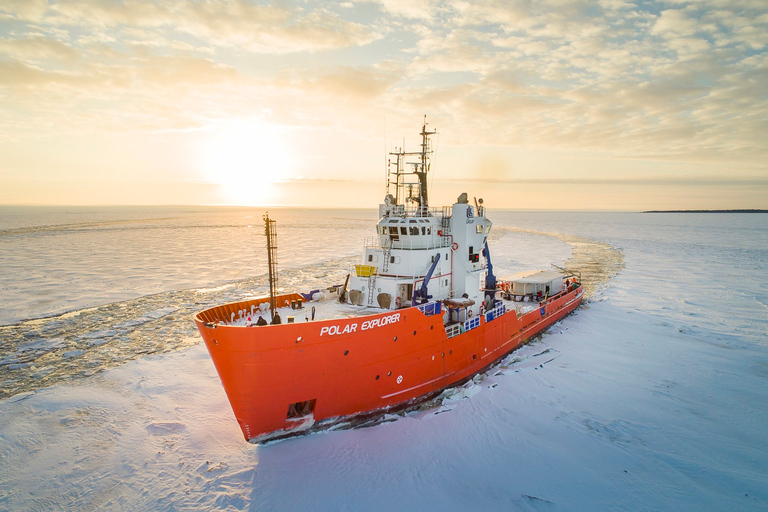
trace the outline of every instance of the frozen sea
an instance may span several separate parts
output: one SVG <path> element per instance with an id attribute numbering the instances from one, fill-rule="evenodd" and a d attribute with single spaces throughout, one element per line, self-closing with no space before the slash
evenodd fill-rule
<path id="1" fill-rule="evenodd" d="M 191 316 L 202 308 L 266 292 L 266 269 L 261 209 L 186 207 L 0 207 L 0 510 L 671 510 L 768 511 L 768 214 L 565 213 L 497 211 L 488 206 L 494 224 L 490 244 L 496 275 L 556 265 L 582 268 L 589 298 L 582 307 L 483 375 L 413 412 L 392 417 L 373 427 L 317 433 L 263 446 L 245 443 Z M 280 288 L 306 290 L 340 282 L 361 253 L 364 238 L 374 235 L 375 210 L 272 209 L 269 214 L 278 221 Z"/>

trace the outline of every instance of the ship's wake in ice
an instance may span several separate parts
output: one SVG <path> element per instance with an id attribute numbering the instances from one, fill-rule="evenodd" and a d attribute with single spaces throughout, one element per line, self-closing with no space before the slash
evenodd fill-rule
<path id="1" fill-rule="evenodd" d="M 48 317 L 0 327 L 0 368 L 2 377 L 0 399 L 48 386 L 63 381 L 89 376 L 148 354 L 167 352 L 191 346 L 200 341 L 192 317 L 198 311 L 223 303 L 239 301 L 266 293 L 268 289 L 267 276 L 261 275 L 210 288 L 171 291 Z M 590 296 L 607 283 L 623 266 L 621 252 L 608 245 L 581 237 L 526 231 L 532 234 L 556 237 L 572 246 L 572 256 L 565 264 L 569 268 L 581 271 L 586 297 Z M 280 273 L 280 284 L 283 289 L 304 291 L 321 288 L 342 282 L 355 258 L 347 257 L 285 270 Z M 497 236 L 503 236 L 504 231 L 524 231 L 501 227 Z"/>
<path id="2" fill-rule="evenodd" d="M 558 356 L 552 348 L 542 348 L 536 345 L 549 331 L 561 329 L 559 321 L 524 343 L 533 345 L 530 350 L 525 349 L 516 351 L 498 361 L 488 369 L 466 381 L 449 387 L 431 398 L 418 400 L 393 412 L 368 414 L 351 420 L 334 423 L 330 430 L 342 430 L 352 428 L 365 428 L 396 420 L 403 417 L 420 416 L 427 414 L 439 414 L 451 411 L 455 406 L 455 401 L 471 397 L 481 392 L 484 387 L 493 388 L 497 386 L 494 379 L 510 372 L 543 369 L 545 365 L 555 360 Z M 621 251 L 605 243 L 582 237 L 571 235 L 501 227 L 496 229 L 494 239 L 498 240 L 506 233 L 524 233 L 555 238 L 571 246 L 571 257 L 564 263 L 566 270 L 580 272 L 585 290 L 584 298 L 586 302 L 597 299 L 611 280 L 624 268 L 623 255 Z"/>
<path id="3" fill-rule="evenodd" d="M 218 210 L 210 209 L 189 222 L 176 221 L 184 230 L 127 230 L 92 233 L 70 242 L 70 235 L 8 236 L 2 241 L 4 255 L 16 265 L 0 277 L 6 327 L 0 327 L 0 379 L 6 399 L 0 401 L 0 509 L 245 510 L 365 509 L 486 510 L 768 510 L 765 383 L 768 378 L 768 284 L 763 270 L 768 257 L 764 216 L 733 214 L 545 213 L 500 212 L 489 241 L 497 276 L 556 265 L 581 271 L 588 303 L 482 373 L 407 412 L 383 414 L 368 428 L 340 423 L 327 431 L 263 447 L 245 442 L 214 367 L 190 316 L 206 307 L 266 292 L 265 268 L 249 268 L 236 277 L 262 240 L 231 218 L 254 212 L 228 211 L 213 220 L 233 227 L 200 230 Z M 280 288 L 303 291 L 343 282 L 376 213 L 321 213 L 285 213 L 314 222 L 282 229 Z M 81 265 L 83 248 L 103 247 L 105 264 L 91 274 Z M 331 226 L 330 217 L 342 217 L 349 227 Z M 69 246 L 73 257 L 61 263 L 62 252 Z M 35 296 L 52 302 L 50 307 L 37 305 Z M 110 251 L 107 241 L 126 240 Z M 581 238 L 543 233 L 570 232 Z M 40 251 L 56 256 L 40 261 Z"/>
<path id="4" fill-rule="evenodd" d="M 527 369 L 538 369 L 557 358 L 557 355 L 550 355 L 553 349 L 548 348 L 536 350 L 537 346 L 532 353 L 522 353 L 516 351 L 503 358 L 486 371 L 465 382 L 449 387 L 435 397 L 406 408 L 398 413 L 376 418 L 358 423 L 353 423 L 348 426 L 370 426 L 409 415 L 430 413 L 438 414 L 452 410 L 451 402 L 469 397 L 481 391 L 483 386 L 490 388 L 496 387 L 492 377 L 500 376 L 509 371 L 518 372 Z M 579 236 L 502 227 L 496 229 L 496 238 L 503 236 L 503 232 L 519 232 L 556 238 L 571 246 L 571 256 L 564 264 L 567 270 L 581 272 L 585 301 L 594 300 L 601 295 L 602 291 L 608 284 L 624 267 L 623 255 L 621 251 L 605 243 Z M 525 342 L 533 345 L 549 332 L 560 328 L 561 320 Z"/>
<path id="5" fill-rule="evenodd" d="M 167 352 L 191 346 L 200 341 L 192 316 L 199 311 L 222 303 L 239 301 L 267 293 L 268 287 L 267 277 L 262 275 L 215 287 L 166 292 L 67 313 L 47 318 L 36 319 L 0 327 L 0 373 L 2 377 L 0 399 L 76 378 L 86 377 L 148 354 Z M 343 279 L 351 263 L 350 258 L 341 258 L 317 264 L 281 271 L 280 282 L 287 289 L 311 289 L 323 287 Z"/>
<path id="6" fill-rule="evenodd" d="M 621 251 L 606 243 L 579 236 L 557 233 L 549 233 L 517 228 L 499 228 L 507 231 L 554 237 L 570 245 L 572 252 L 571 258 L 565 262 L 565 266 L 568 270 L 581 272 L 582 282 L 584 286 L 584 297 L 588 300 L 600 292 L 624 267 L 623 255 Z"/>

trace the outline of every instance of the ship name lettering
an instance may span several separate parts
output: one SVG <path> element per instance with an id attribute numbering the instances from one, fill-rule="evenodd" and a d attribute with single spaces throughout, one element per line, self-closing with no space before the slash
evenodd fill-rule
<path id="1" fill-rule="evenodd" d="M 361 330 L 366 330 L 378 327 L 380 327 L 399 321 L 400 313 L 396 313 L 391 315 L 366 321 L 361 325 Z"/>
<path id="2" fill-rule="evenodd" d="M 361 326 L 361 331 L 381 327 L 397 322 L 400 318 L 400 313 L 396 313 L 391 315 L 370 320 L 363 322 Z M 320 331 L 320 336 L 327 335 L 335 335 L 352 333 L 356 332 L 359 323 L 352 323 L 344 326 L 340 325 L 323 326 Z"/>
<path id="3" fill-rule="evenodd" d="M 348 324 L 342 329 L 340 325 L 335 325 L 322 327 L 320 333 L 320 337 L 326 334 L 331 335 L 344 334 L 356 332 L 357 327 L 358 323 L 351 323 L 353 324 Z"/>

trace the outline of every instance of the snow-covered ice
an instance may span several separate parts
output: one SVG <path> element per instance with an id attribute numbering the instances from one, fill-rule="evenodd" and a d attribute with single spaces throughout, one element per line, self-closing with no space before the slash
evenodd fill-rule
<path id="1" fill-rule="evenodd" d="M 14 348 L 0 357 L 0 381 L 22 372 L 35 380 L 47 363 L 53 368 L 90 357 L 117 361 L 109 369 L 38 384 L 0 401 L 0 509 L 15 510 L 700 510 L 768 510 L 768 276 L 768 228 L 760 215 L 577 214 L 490 212 L 498 230 L 491 241 L 495 267 L 506 273 L 579 259 L 614 277 L 592 291 L 592 300 L 489 371 L 420 409 L 367 428 L 328 431 L 257 447 L 244 442 L 210 360 L 195 332 L 174 325 L 192 323 L 187 313 L 248 292 L 240 285 L 214 290 L 224 282 L 211 278 L 197 283 L 197 290 L 168 289 L 151 299 L 141 295 L 90 304 L 76 296 L 74 301 L 96 309 L 65 318 L 54 317 L 23 328 L 18 324 L 2 328 L 2 344 Z M 361 246 L 341 244 L 341 250 L 299 257 L 303 261 L 286 270 L 283 286 L 320 274 L 335 280 Z M 280 229 L 296 250 L 327 240 L 329 219 L 343 216 L 333 212 L 317 216 L 311 237 L 305 227 Z M 134 347 L 162 347 L 140 357 L 122 358 L 120 346 L 131 338 Z M 264 284 L 256 271 L 243 279 L 257 289 Z M 33 367 L 12 369 L 11 364 L 29 364 Z M 81 349 L 82 355 L 62 356 Z"/>

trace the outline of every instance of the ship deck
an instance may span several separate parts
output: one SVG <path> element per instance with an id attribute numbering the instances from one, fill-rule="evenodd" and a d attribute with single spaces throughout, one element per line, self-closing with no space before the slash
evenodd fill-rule
<path id="1" fill-rule="evenodd" d="M 322 299 L 303 302 L 301 308 L 294 309 L 289 305 L 276 308 L 282 323 L 300 323 L 314 321 L 363 317 L 393 311 L 387 309 L 353 305 L 339 302 L 338 297 L 335 293 L 326 293 Z M 261 315 L 268 324 L 272 320 L 268 309 L 264 311 L 253 307 L 251 311 L 243 311 L 242 315 L 236 315 L 228 321 L 221 321 L 223 325 L 247 327 L 255 326 Z M 540 306 L 536 300 L 519 301 L 502 297 L 500 299 L 507 310 L 516 310 L 518 317 L 535 309 Z"/>
<path id="2" fill-rule="evenodd" d="M 270 298 L 259 298 L 215 307 L 198 313 L 195 318 L 247 440 L 258 442 L 329 427 L 342 419 L 362 414 L 378 414 L 394 407 L 407 406 L 479 372 L 573 310 L 580 302 L 583 289 L 573 288 L 548 298 L 542 308 L 538 301 L 518 302 L 510 297 L 496 301 L 493 309 L 477 313 L 479 305 L 468 299 L 438 301 L 416 306 L 423 314 L 413 314 L 416 308 L 403 308 L 397 311 L 343 304 L 332 294 L 304 304 L 302 309 L 291 308 L 291 303 L 298 304 L 303 295 L 290 293 L 277 296 L 282 325 L 262 330 L 254 323 L 260 313 L 266 318 L 271 317 L 266 309 Z M 269 394 L 253 393 L 255 389 L 271 389 Z"/>

